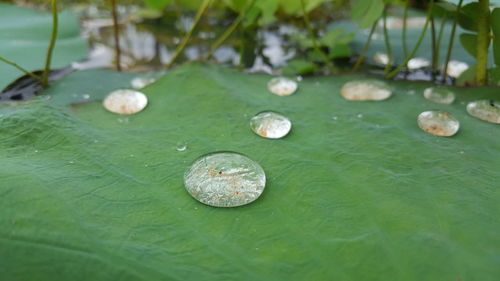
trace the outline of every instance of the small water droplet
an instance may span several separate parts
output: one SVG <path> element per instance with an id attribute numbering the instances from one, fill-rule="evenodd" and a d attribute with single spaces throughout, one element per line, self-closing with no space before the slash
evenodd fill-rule
<path id="1" fill-rule="evenodd" d="M 299 76 L 296 77 L 296 80 L 300 82 L 301 81 L 303 80 L 303 77 L 299 75 Z"/>
<path id="2" fill-rule="evenodd" d="M 132 88 L 137 89 L 141 89 L 155 82 L 156 81 L 154 78 L 148 77 L 137 77 L 131 80 L 131 84 Z"/>
<path id="3" fill-rule="evenodd" d="M 466 152 L 462 151 L 459 151 L 460 154 L 464 154 Z"/>
<path id="4" fill-rule="evenodd" d="M 406 93 L 409 95 L 415 95 L 415 90 L 410 90 Z"/>
<path id="5" fill-rule="evenodd" d="M 418 117 L 418 124 L 421 129 L 427 133 L 439 136 L 452 136 L 456 134 L 459 129 L 459 121 L 450 114 L 450 113 L 442 111 L 426 111 L 421 113 Z"/>
<path id="6" fill-rule="evenodd" d="M 128 155 L 132 158 L 136 156 L 133 154 Z"/>
<path id="7" fill-rule="evenodd" d="M 85 94 L 81 97 L 84 97 L 82 98 L 86 100 L 90 99 L 90 95 L 89 94 Z"/>
<path id="8" fill-rule="evenodd" d="M 279 96 L 288 96 L 292 94 L 297 90 L 298 86 L 296 82 L 292 80 L 285 77 L 276 77 L 271 79 L 268 83 L 268 90 L 272 93 Z"/>
<path id="9" fill-rule="evenodd" d="M 144 167 L 149 167 L 149 164 L 145 164 Z"/>
<path id="10" fill-rule="evenodd" d="M 360 113 L 358 114 L 357 115 L 358 118 L 363 118 L 363 114 Z"/>
<path id="11" fill-rule="evenodd" d="M 127 123 L 129 122 L 129 118 L 127 117 L 121 117 L 116 120 L 120 123 Z"/>
<path id="12" fill-rule="evenodd" d="M 290 132 L 292 124 L 290 120 L 286 117 L 282 115 L 275 112 L 269 111 L 264 111 L 254 116 L 250 121 L 250 127 L 256 134 L 265 138 L 276 139 L 282 138 Z"/>
<path id="13" fill-rule="evenodd" d="M 338 117 L 337 116 L 333 116 L 333 118 L 332 119 L 336 121 L 337 119 L 338 121 Z"/>
<path id="14" fill-rule="evenodd" d="M 388 64 L 389 62 L 389 58 L 387 54 L 383 53 L 375 53 L 375 55 L 373 57 L 373 61 L 377 64 L 384 66 Z"/>
<path id="15" fill-rule="evenodd" d="M 413 70 L 414 70 L 430 66 L 430 61 L 424 58 L 418 57 L 416 57 L 409 60 L 407 65 L 408 69 Z"/>
<path id="16" fill-rule="evenodd" d="M 363 80 L 358 80 L 345 83 L 341 89 L 341 96 L 347 100 L 356 101 L 377 101 L 384 100 L 388 98 L 393 94 L 389 86 L 384 82 L 379 80 L 371 79 L 365 79 Z"/>
<path id="17" fill-rule="evenodd" d="M 176 151 L 181 152 L 186 151 L 187 149 L 187 145 L 182 145 L 177 147 L 176 146 Z"/>
<path id="18" fill-rule="evenodd" d="M 137 91 L 125 89 L 120 89 L 110 93 L 103 101 L 103 106 L 109 111 L 114 113 L 123 114 L 134 114 L 139 112 L 143 110 L 146 106 L 148 101 L 146 96 L 142 93 Z"/>
<path id="19" fill-rule="evenodd" d="M 193 162 L 184 175 L 184 181 L 185 187 L 192 197 L 204 204 L 217 207 L 234 207 L 244 205 L 252 202 L 258 198 L 264 190 L 266 179 L 264 171 L 258 163 L 241 154 L 232 152 L 216 152 L 202 156 Z"/>
<path id="20" fill-rule="evenodd" d="M 441 104 L 450 104 L 454 102 L 455 98 L 455 94 L 450 90 L 446 88 L 442 87 L 430 87 L 425 89 L 423 94 L 425 98 L 433 102 Z"/>
<path id="21" fill-rule="evenodd" d="M 447 71 L 448 76 L 455 78 L 457 78 L 465 71 L 469 68 L 468 64 L 460 61 L 452 60 L 450 62 L 449 60 Z"/>
<path id="22" fill-rule="evenodd" d="M 467 104 L 467 111 L 470 115 L 479 119 L 485 121 L 492 123 L 500 124 L 500 102 L 495 101 L 491 100 L 477 100 L 479 101 L 474 101 Z"/>
<path id="23" fill-rule="evenodd" d="M 74 164 L 74 161 L 70 161 L 67 163 L 71 164 Z"/>

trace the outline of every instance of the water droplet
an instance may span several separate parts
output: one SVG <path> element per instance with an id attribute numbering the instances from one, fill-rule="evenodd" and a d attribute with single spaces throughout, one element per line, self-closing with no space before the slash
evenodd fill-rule
<path id="1" fill-rule="evenodd" d="M 90 95 L 89 94 L 85 94 L 81 97 L 84 97 L 82 98 L 86 100 L 90 99 Z"/>
<path id="2" fill-rule="evenodd" d="M 116 120 L 120 123 L 127 123 L 129 122 L 129 118 L 127 117 L 121 117 Z"/>
<path id="3" fill-rule="evenodd" d="M 377 64 L 384 66 L 388 64 L 389 62 L 389 58 L 387 54 L 383 53 L 375 53 L 375 55 L 373 57 L 373 61 Z"/>
<path id="4" fill-rule="evenodd" d="M 474 101 L 467 104 L 467 111 L 470 115 L 479 119 L 485 121 L 492 123 L 500 124 L 500 102 L 495 101 L 491 100 L 477 100 L 479 101 Z"/>
<path id="5" fill-rule="evenodd" d="M 426 111 L 421 113 L 418 117 L 418 124 L 421 129 L 427 133 L 439 136 L 452 136 L 458 132 L 459 128 L 459 121 L 450 114 L 450 113 L 442 111 Z"/>
<path id="6" fill-rule="evenodd" d="M 430 66 L 430 61 L 424 58 L 419 57 L 415 57 L 415 58 L 410 59 L 407 64 L 408 69 L 413 70 L 422 68 Z"/>
<path id="7" fill-rule="evenodd" d="M 142 93 L 137 91 L 125 89 L 120 89 L 110 93 L 103 101 L 103 106 L 109 111 L 114 113 L 123 114 L 134 114 L 139 112 L 143 110 L 146 106 L 148 101 L 146 96 Z"/>
<path id="8" fill-rule="evenodd" d="M 357 115 L 358 118 L 363 118 L 363 114 L 360 113 L 358 114 Z"/>
<path id="9" fill-rule="evenodd" d="M 178 146 L 176 149 L 176 151 L 182 152 L 187 150 L 187 145 L 181 145 L 183 146 Z"/>
<path id="10" fill-rule="evenodd" d="M 298 86 L 296 82 L 290 79 L 283 77 L 275 77 L 268 82 L 268 90 L 272 93 L 279 96 L 288 96 L 292 94 L 296 91 Z"/>
<path id="11" fill-rule="evenodd" d="M 131 84 L 132 88 L 137 89 L 141 89 L 155 82 L 156 81 L 154 78 L 148 77 L 137 77 L 131 80 Z"/>
<path id="12" fill-rule="evenodd" d="M 282 115 L 275 112 L 270 111 L 266 111 L 256 114 L 250 121 L 250 127 L 256 134 L 265 138 L 276 139 L 281 138 L 285 136 L 290 132 L 292 124 L 290 120 L 286 117 Z"/>
<path id="13" fill-rule="evenodd" d="M 303 77 L 299 75 L 299 76 L 296 77 L 296 80 L 300 82 L 301 81 L 303 80 Z"/>
<path id="14" fill-rule="evenodd" d="M 452 60 L 448 62 L 447 75 L 454 78 L 458 78 L 461 74 L 469 68 L 468 64 L 463 62 Z"/>
<path id="15" fill-rule="evenodd" d="M 74 161 L 70 161 L 67 163 L 71 164 L 74 164 Z"/>
<path id="16" fill-rule="evenodd" d="M 337 116 L 333 116 L 333 120 L 336 120 L 334 121 L 338 120 L 338 117 Z"/>
<path id="17" fill-rule="evenodd" d="M 341 89 L 341 93 L 342 97 L 348 100 L 357 101 L 375 101 L 384 100 L 388 98 L 393 94 L 389 86 L 384 82 L 379 80 L 371 79 L 366 79 L 364 80 L 358 80 L 345 83 Z"/>
<path id="18" fill-rule="evenodd" d="M 199 158 L 189 167 L 184 176 L 184 182 L 186 190 L 197 200 L 208 205 L 218 207 L 234 207 L 244 205 L 252 202 L 258 198 L 262 193 L 265 187 L 266 178 L 263 170 L 258 163 L 241 154 L 232 152 L 215 152 L 203 156 Z"/>
<path id="19" fill-rule="evenodd" d="M 455 94 L 450 90 L 446 88 L 442 87 L 430 87 L 425 89 L 423 94 L 425 98 L 433 102 L 441 104 L 450 104 L 454 102 L 455 98 Z"/>
<path id="20" fill-rule="evenodd" d="M 38 150 L 34 150 L 35 154 L 36 153 L 40 152 Z"/>

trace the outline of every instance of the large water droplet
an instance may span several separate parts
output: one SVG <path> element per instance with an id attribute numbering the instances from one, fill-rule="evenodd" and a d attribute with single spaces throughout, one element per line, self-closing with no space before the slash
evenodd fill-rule
<path id="1" fill-rule="evenodd" d="M 467 112 L 472 116 L 485 121 L 493 123 L 500 124 L 500 102 L 495 101 L 491 100 L 479 100 L 468 103 L 467 108 Z"/>
<path id="2" fill-rule="evenodd" d="M 257 134 L 263 137 L 273 139 L 277 139 L 281 138 L 285 136 L 290 132 L 292 124 L 290 120 L 286 117 L 282 115 L 275 112 L 270 111 L 266 111 L 257 114 L 251 119 L 250 124 L 251 129 Z"/>
<path id="3" fill-rule="evenodd" d="M 343 85 L 340 92 L 343 97 L 348 100 L 359 101 L 367 101 L 372 100 L 376 101 L 381 100 L 385 100 L 391 96 L 392 92 L 389 86 L 384 82 L 379 80 L 371 79 L 366 79 L 364 80 L 358 80 L 349 82 Z"/>
<path id="4" fill-rule="evenodd" d="M 442 87 L 430 87 L 426 89 L 425 89 L 423 94 L 425 98 L 436 103 L 443 104 L 452 104 L 455 99 L 455 94 L 450 90 L 446 88 Z"/>
<path id="5" fill-rule="evenodd" d="M 408 69 L 413 70 L 422 68 L 430 66 L 430 61 L 425 58 L 417 57 L 409 60 L 407 64 Z"/>
<path id="6" fill-rule="evenodd" d="M 258 163 L 241 154 L 232 152 L 216 152 L 205 155 L 199 158 L 189 167 L 184 176 L 184 182 L 186 190 L 197 200 L 208 205 L 218 207 L 234 207 L 244 205 L 252 202 L 258 198 L 262 193 L 265 187 L 266 178 L 263 170 Z"/>
<path id="7" fill-rule="evenodd" d="M 389 58 L 387 54 L 383 53 L 375 53 L 373 57 L 373 61 L 377 64 L 384 66 L 388 64 L 389 62 Z"/>
<path id="8" fill-rule="evenodd" d="M 103 106 L 109 111 L 114 113 L 123 114 L 134 114 L 139 112 L 143 110 L 146 106 L 148 102 L 147 97 L 142 93 L 137 91 L 125 89 L 120 89 L 112 92 L 105 98 L 103 102 Z"/>
<path id="9" fill-rule="evenodd" d="M 421 129 L 427 133 L 439 136 L 452 136 L 458 132 L 459 128 L 459 121 L 450 114 L 450 113 L 442 111 L 426 111 L 421 113 L 418 117 L 418 124 Z"/>
<path id="10" fill-rule="evenodd" d="M 268 90 L 272 93 L 279 96 L 288 96 L 292 94 L 296 91 L 298 86 L 297 84 L 298 83 L 293 80 L 283 77 L 275 77 L 268 82 Z"/>

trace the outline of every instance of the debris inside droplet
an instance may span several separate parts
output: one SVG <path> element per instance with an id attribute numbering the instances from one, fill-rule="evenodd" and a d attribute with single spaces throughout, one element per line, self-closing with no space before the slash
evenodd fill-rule
<path id="1" fill-rule="evenodd" d="M 185 187 L 192 197 L 204 204 L 217 207 L 234 207 L 244 205 L 252 202 L 258 198 L 264 190 L 266 181 L 265 173 L 258 163 L 241 154 L 232 152 L 217 152 L 208 154 L 197 159 L 188 169 L 184 175 L 184 181 Z"/>
<path id="2" fill-rule="evenodd" d="M 468 64 L 460 61 L 452 60 L 450 61 L 449 61 L 447 69 L 447 75 L 454 78 L 457 78 L 464 72 L 469 68 Z"/>
<path id="3" fill-rule="evenodd" d="M 349 82 L 343 85 L 340 92 L 343 98 L 354 101 L 377 101 L 384 100 L 390 97 L 392 94 L 391 88 L 384 82 L 379 80 L 371 79 L 366 79 L 364 80 L 357 80 Z"/>
<path id="4" fill-rule="evenodd" d="M 423 94 L 425 98 L 436 103 L 443 104 L 450 104 L 454 102 L 455 98 L 455 94 L 450 90 L 446 88 L 442 87 L 430 87 L 425 89 Z"/>
<path id="5" fill-rule="evenodd" d="M 298 87 L 297 83 L 293 80 L 283 77 L 275 77 L 268 82 L 268 90 L 272 93 L 279 96 L 288 96 L 292 94 L 296 91 Z"/>
<path id="6" fill-rule="evenodd" d="M 441 136 L 452 136 L 456 134 L 459 129 L 459 121 L 454 117 L 450 113 L 442 111 L 425 111 L 420 114 L 417 119 L 419 127 L 424 131 L 430 134 Z"/>
<path id="7" fill-rule="evenodd" d="M 154 78 L 148 77 L 136 77 L 131 80 L 131 84 L 132 88 L 137 89 L 141 89 L 155 82 L 156 81 Z"/>
<path id="8" fill-rule="evenodd" d="M 479 119 L 485 121 L 492 123 L 500 124 L 500 102 L 491 100 L 477 100 L 479 101 L 474 101 L 467 104 L 467 111 L 470 115 Z"/>
<path id="9" fill-rule="evenodd" d="M 148 101 L 146 96 L 142 93 L 137 91 L 126 89 L 120 89 L 112 92 L 105 98 L 103 102 L 103 106 L 109 111 L 114 113 L 123 114 L 134 114 L 139 112 L 143 110 L 146 106 Z"/>
<path id="10" fill-rule="evenodd" d="M 258 135 L 265 138 L 276 139 L 282 138 L 287 135 L 290 131 L 292 125 L 290 120 L 286 117 L 282 115 L 275 112 L 269 111 L 258 113 L 258 114 L 251 118 L 250 125 L 251 129 Z"/>

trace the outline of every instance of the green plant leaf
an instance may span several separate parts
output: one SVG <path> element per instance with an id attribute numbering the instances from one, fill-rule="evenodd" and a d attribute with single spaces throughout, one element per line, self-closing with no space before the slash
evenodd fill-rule
<path id="1" fill-rule="evenodd" d="M 115 115 L 102 109 L 101 100 L 111 88 L 128 87 L 131 74 L 99 70 L 76 72 L 65 77 L 43 94 L 51 97 L 19 103 L 0 103 L 0 255 L 2 280 L 64 281 L 73 279 L 99 281 L 160 280 L 380 280 L 469 280 L 496 281 L 500 273 L 498 265 L 500 249 L 500 193 L 498 189 L 500 158 L 498 125 L 483 122 L 468 115 L 462 102 L 499 96 L 496 88 L 466 89 L 453 88 L 458 99 L 453 105 L 437 105 L 423 98 L 422 92 L 430 83 L 390 82 L 395 95 L 385 102 L 350 102 L 340 98 L 342 84 L 363 77 L 350 75 L 304 78 L 296 94 L 286 97 L 271 95 L 266 88 L 271 76 L 240 73 L 213 65 L 194 63 L 177 68 L 143 90 L 150 100 L 144 112 L 130 116 Z M 267 175 L 266 191 L 257 201 L 244 207 L 228 209 L 205 206 L 191 198 L 183 186 L 183 174 L 192 161 L 203 154 L 221 150 L 229 150 L 243 153 L 261 164 Z M 249 118 L 262 110 L 277 110 L 293 121 L 292 133 L 282 140 L 262 139 L 249 129 Z M 430 109 L 446 110 L 461 121 L 460 133 L 450 138 L 440 138 L 421 131 L 416 124 L 417 114 Z M 179 144 L 187 144 L 186 152 L 175 151 Z"/>
<path id="2" fill-rule="evenodd" d="M 490 16 L 491 23 L 491 27 L 494 37 L 492 41 L 493 45 L 494 60 L 496 65 L 500 67 L 500 8 L 496 8 L 492 10 L 491 17 Z"/>
<path id="3" fill-rule="evenodd" d="M 18 64 L 27 69 L 32 71 L 43 68 L 46 54 L 49 43 L 52 26 L 52 16 L 48 13 L 14 6 L 3 3 L 0 3 L 0 56 L 4 57 Z M 80 37 L 80 32 L 79 21 L 75 14 L 68 12 L 63 12 L 59 14 L 59 29 L 58 36 L 54 53 L 52 67 L 57 68 L 67 66 L 72 62 L 82 59 L 87 55 L 87 41 Z M 0 91 L 11 82 L 24 74 L 11 66 L 0 62 Z"/>
<path id="4" fill-rule="evenodd" d="M 466 33 L 462 33 L 461 35 L 460 33 L 460 42 L 461 44 L 468 53 L 470 55 L 473 57 L 475 57 L 477 53 L 477 34 Z"/>
<path id="5" fill-rule="evenodd" d="M 361 28 L 367 28 L 371 26 L 374 22 L 380 18 L 384 9 L 384 2 L 381 0 L 355 0 L 352 7 L 351 12 L 351 16 L 352 20 L 357 22 Z"/>
<path id="6" fill-rule="evenodd" d="M 144 0 L 147 7 L 151 9 L 162 10 L 163 10 L 170 4 L 171 0 Z"/>
<path id="7" fill-rule="evenodd" d="M 462 7 L 458 18 L 458 22 L 461 27 L 466 30 L 471 31 L 477 31 L 478 29 L 477 22 L 477 18 L 479 14 L 480 9 L 479 4 L 478 2 L 472 2 Z"/>
<path id="8" fill-rule="evenodd" d="M 314 73 L 314 72 L 317 68 L 316 64 L 309 61 L 303 60 L 296 59 L 289 61 L 286 66 L 282 69 L 284 75 L 308 75 Z"/>

